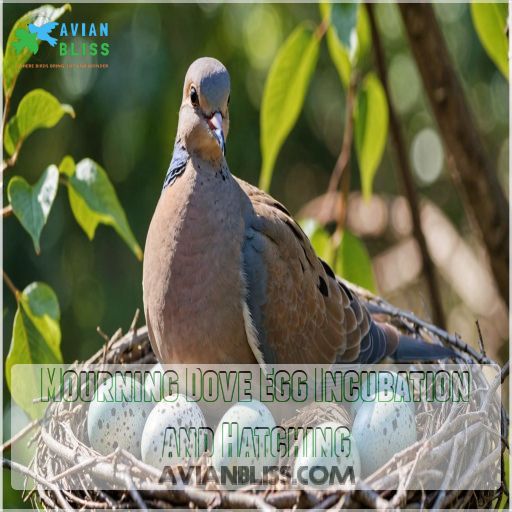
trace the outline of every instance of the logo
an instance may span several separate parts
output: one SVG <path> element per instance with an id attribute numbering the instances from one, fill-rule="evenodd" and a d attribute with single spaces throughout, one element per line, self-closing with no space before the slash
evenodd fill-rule
<path id="1" fill-rule="evenodd" d="M 110 52 L 110 46 L 108 42 L 97 42 L 96 38 L 106 39 L 109 35 L 109 28 L 108 23 L 99 23 L 98 26 L 94 23 L 61 23 L 53 21 L 48 21 L 42 24 L 45 20 L 38 19 L 33 23 L 28 24 L 27 28 L 20 28 L 16 30 L 15 35 L 17 39 L 12 43 L 18 55 L 26 48 L 35 55 L 39 49 L 39 44 L 43 41 L 47 43 L 52 47 L 56 47 L 58 42 L 59 56 L 108 56 Z M 68 39 L 81 37 L 79 42 Z"/>
<path id="2" fill-rule="evenodd" d="M 56 38 L 49 35 L 58 24 L 57 22 L 50 22 L 38 27 L 32 23 L 28 25 L 28 30 L 24 29 L 18 29 L 15 34 L 18 40 L 13 42 L 13 44 L 18 55 L 25 47 L 35 55 L 38 51 L 39 47 L 38 40 L 48 42 L 51 46 L 55 46 L 57 42 Z"/>

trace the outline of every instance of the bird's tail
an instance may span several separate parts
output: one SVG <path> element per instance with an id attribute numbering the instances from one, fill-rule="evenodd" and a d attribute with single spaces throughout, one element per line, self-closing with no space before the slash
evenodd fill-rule
<path id="1" fill-rule="evenodd" d="M 457 354 L 450 348 L 437 344 L 429 343 L 419 338 L 415 338 L 404 335 L 399 335 L 398 344 L 394 352 L 390 356 L 395 362 L 408 363 L 418 361 L 424 362 L 457 357 Z"/>
<path id="2" fill-rule="evenodd" d="M 438 344 L 430 343 L 420 338 L 416 338 L 402 334 L 395 328 L 388 324 L 372 321 L 370 328 L 367 334 L 361 341 L 359 356 L 355 362 L 369 364 L 379 363 L 386 358 L 390 358 L 397 363 L 424 362 L 457 357 L 457 354 L 451 349 Z"/>

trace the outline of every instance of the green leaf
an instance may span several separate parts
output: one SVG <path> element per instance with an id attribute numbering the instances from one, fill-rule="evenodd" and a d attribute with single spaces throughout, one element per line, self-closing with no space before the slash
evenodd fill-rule
<path id="1" fill-rule="evenodd" d="M 371 30 L 367 12 L 366 9 L 360 6 L 356 29 L 357 37 L 357 46 L 354 58 L 354 62 L 357 66 L 361 66 L 362 63 L 369 54 L 372 40 L 371 35 Z"/>
<path id="2" fill-rule="evenodd" d="M 364 80 L 356 98 L 354 118 L 355 144 L 361 176 L 363 196 L 367 199 L 371 196 L 374 177 L 384 151 L 388 132 L 388 107 L 384 90 L 379 79 L 373 73 L 369 73 Z"/>
<path id="3" fill-rule="evenodd" d="M 57 298 L 53 290 L 47 284 L 36 282 L 29 285 L 18 297 L 18 306 L 14 320 L 11 344 L 6 360 L 6 380 L 13 399 L 28 413 L 34 418 L 39 417 L 44 409 L 43 404 L 34 404 L 32 400 L 40 394 L 36 377 L 27 367 L 22 379 L 18 378 L 11 380 L 11 370 L 14 365 L 21 364 L 62 364 L 62 358 L 60 347 L 61 340 L 60 319 L 60 311 Z"/>
<path id="4" fill-rule="evenodd" d="M 74 173 L 76 165 L 73 158 L 68 155 L 64 157 L 59 165 L 59 172 L 69 177 Z"/>
<path id="5" fill-rule="evenodd" d="M 41 128 L 50 128 L 56 125 L 60 120 L 64 114 L 68 114 L 74 118 L 74 111 L 72 107 L 68 105 L 60 103 L 53 95 L 42 89 L 35 89 L 26 94 L 20 102 L 15 116 L 10 119 L 7 125 L 4 136 L 4 146 L 7 153 L 11 155 L 20 148 L 24 140 L 35 130 Z"/>
<path id="6" fill-rule="evenodd" d="M 330 23 L 327 33 L 327 43 L 330 56 L 337 70 L 344 87 L 348 87 L 353 67 L 358 67 L 367 55 L 370 47 L 371 35 L 369 23 L 366 11 L 362 6 L 355 3 L 339 3 L 321 2 L 320 7 L 322 18 Z"/>
<path id="7" fill-rule="evenodd" d="M 481 3 L 473 1 L 471 4 L 471 14 L 475 28 L 481 43 L 490 57 L 504 76 L 508 79 L 509 74 L 508 65 L 508 40 L 506 32 L 507 26 L 508 7 L 506 3 Z"/>
<path id="8" fill-rule="evenodd" d="M 300 25 L 294 30 L 281 47 L 270 69 L 263 92 L 260 123 L 261 131 L 262 168 L 260 178 L 260 187 L 265 190 L 269 189 L 275 162 L 281 147 L 297 120 L 303 105 L 308 86 L 318 58 L 319 44 L 319 38 L 313 31 L 304 25 Z"/>
<path id="9" fill-rule="evenodd" d="M 351 70 L 352 67 L 347 49 L 342 45 L 333 29 L 329 28 L 326 36 L 329 53 L 344 87 L 347 88 L 350 82 Z"/>
<path id="10" fill-rule="evenodd" d="M 338 38 L 343 46 L 348 49 L 350 55 L 352 60 L 357 48 L 357 35 L 356 30 L 358 15 L 360 7 L 357 3 L 332 3 L 331 8 L 330 17 L 331 25 L 334 29 Z"/>
<path id="11" fill-rule="evenodd" d="M 95 231 L 99 223 L 105 224 L 113 227 L 134 253 L 138 259 L 142 260 L 142 250 L 137 242 L 129 225 L 124 211 L 117 197 L 115 190 L 103 168 L 91 159 L 86 158 L 77 163 L 71 172 L 72 158 L 67 156 L 61 164 L 61 171 L 69 175 L 68 195 L 71 207 L 76 220 L 83 229 L 90 240 L 94 237 Z"/>
<path id="12" fill-rule="evenodd" d="M 32 23 L 38 19 L 45 22 L 49 22 L 54 21 L 71 8 L 70 4 L 66 4 L 58 8 L 49 5 L 45 5 L 28 12 L 18 19 L 10 31 L 5 49 L 5 54 L 3 64 L 3 88 L 6 97 L 10 97 L 12 93 L 18 75 L 23 65 L 27 62 L 34 51 L 27 48 L 22 49 L 18 52 L 16 45 L 12 44 L 20 38 L 16 35 L 18 30 L 26 29 L 29 23 Z M 38 39 L 36 44 L 41 43 Z"/>
<path id="13" fill-rule="evenodd" d="M 336 254 L 335 273 L 345 279 L 371 291 L 376 292 L 375 280 L 371 261 L 367 249 L 359 239 L 346 230 L 343 233 L 341 242 Z"/>
<path id="14" fill-rule="evenodd" d="M 10 180 L 7 192 L 14 214 L 32 238 L 36 253 L 40 254 L 40 243 L 39 243 L 41 232 L 46 222 L 55 198 L 57 192 L 59 173 L 56 166 L 52 165 L 47 168 L 34 186 L 30 186 L 25 179 L 19 176 L 15 176 Z"/>
<path id="15" fill-rule="evenodd" d="M 331 238 L 328 232 L 314 219 L 305 219 L 300 222 L 300 224 L 303 230 L 308 237 L 317 255 L 325 261 L 332 267 L 334 263 L 334 251 Z"/>

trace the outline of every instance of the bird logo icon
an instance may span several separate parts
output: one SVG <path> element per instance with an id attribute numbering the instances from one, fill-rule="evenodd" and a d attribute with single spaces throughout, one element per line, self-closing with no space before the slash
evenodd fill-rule
<path id="1" fill-rule="evenodd" d="M 24 29 L 19 29 L 15 32 L 18 41 L 14 41 L 13 44 L 18 55 L 25 48 L 29 50 L 34 54 L 37 53 L 39 46 L 39 41 L 46 41 L 53 47 L 57 44 L 57 38 L 50 36 L 50 34 L 54 28 L 58 25 L 58 22 L 48 22 L 38 26 L 33 23 L 28 24 L 28 30 Z"/>

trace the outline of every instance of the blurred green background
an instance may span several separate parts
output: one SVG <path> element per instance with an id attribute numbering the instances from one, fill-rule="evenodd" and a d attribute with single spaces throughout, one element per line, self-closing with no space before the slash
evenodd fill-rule
<path id="1" fill-rule="evenodd" d="M 107 170 L 138 241 L 142 246 L 172 153 L 184 75 L 191 61 L 206 54 L 220 59 L 230 71 L 232 84 L 230 109 L 231 127 L 226 156 L 233 174 L 257 184 L 261 162 L 259 144 L 259 109 L 264 82 L 273 59 L 281 43 L 301 20 L 321 21 L 317 4 L 196 5 L 148 4 L 76 4 L 58 21 L 109 22 L 110 55 L 105 59 L 89 57 L 90 61 L 108 62 L 108 69 L 25 69 L 20 73 L 12 103 L 13 112 L 24 94 L 35 87 L 44 88 L 75 109 L 76 120 L 65 116 L 54 129 L 36 131 L 22 150 L 15 168 L 6 172 L 5 185 L 17 173 L 33 183 L 50 163 L 58 164 L 66 153 L 78 160 L 90 156 Z M 421 80 L 411 55 L 396 5 L 376 5 L 376 13 L 385 47 L 392 96 L 403 127 L 418 191 L 434 208 L 430 213 L 434 261 L 438 264 L 448 329 L 459 333 L 476 346 L 477 335 L 475 320 L 479 319 L 490 355 L 505 361 L 508 356 L 508 314 L 489 275 L 487 262 L 463 211 L 462 204 L 449 176 L 442 144 L 423 91 Z M 13 216 L 4 221 L 4 267 L 19 289 L 36 280 L 47 282 L 57 293 L 61 306 L 62 350 L 65 363 L 87 358 L 101 347 L 104 340 L 95 332 L 98 325 L 109 335 L 119 327 L 128 328 L 136 309 L 142 307 L 141 264 L 111 228 L 100 225 L 91 243 L 72 216 L 64 189 L 60 190 L 41 238 L 41 254 L 36 256 L 30 238 Z M 429 302 L 418 265 L 418 256 L 410 246 L 410 224 L 397 175 L 393 149 L 389 142 L 374 184 L 375 196 L 370 204 L 364 204 L 358 195 L 359 177 L 354 157 L 351 164 L 352 190 L 348 224 L 362 238 L 372 255 L 379 292 L 394 302 L 429 319 Z M 324 43 L 299 122 L 280 152 L 270 192 L 294 213 L 325 190 L 341 146 L 345 100 L 342 86 Z M 508 85 L 480 44 L 466 3 L 434 6 L 479 129 L 508 197 Z M 4 292 L 3 324 L 4 358 L 8 352 L 16 303 L 8 290 Z M 3 4 L 4 45 L 15 19 L 40 4 Z M 30 63 L 60 62 L 57 51 L 44 44 Z"/>

